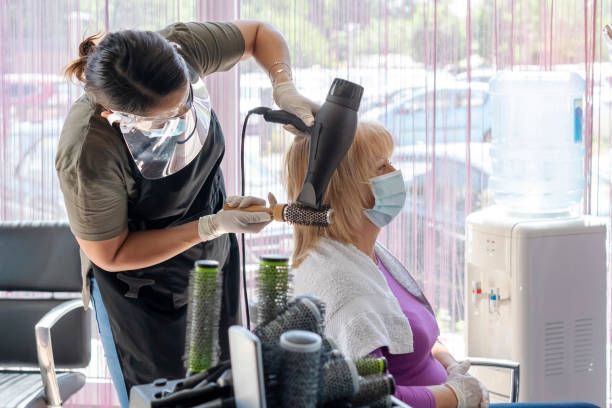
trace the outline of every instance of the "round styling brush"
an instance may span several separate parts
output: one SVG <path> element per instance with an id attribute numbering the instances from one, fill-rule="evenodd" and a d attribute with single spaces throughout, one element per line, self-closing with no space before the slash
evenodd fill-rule
<path id="1" fill-rule="evenodd" d="M 282 408 L 315 408 L 317 404 L 317 394 L 319 382 L 321 342 L 321 337 L 317 334 L 309 331 L 297 330 L 291 330 L 282 334 L 280 338 L 280 346 L 282 353 L 281 380 L 282 388 Z"/>
<path id="2" fill-rule="evenodd" d="M 322 335 L 322 324 L 320 312 L 316 306 L 308 299 L 304 298 L 289 307 L 273 320 L 262 326 L 258 326 L 253 333 L 258 336 L 262 343 L 262 353 L 264 361 L 264 375 L 277 374 L 280 364 L 280 351 L 279 347 L 280 336 L 285 332 L 289 330 L 306 330 Z"/>
<path id="3" fill-rule="evenodd" d="M 359 376 L 353 361 L 345 357 L 341 357 L 326 362 L 321 369 L 320 378 L 318 400 L 318 405 L 324 406 L 333 402 L 349 401 L 359 392 Z"/>
<path id="4" fill-rule="evenodd" d="M 195 262 L 195 267 L 190 277 L 189 298 L 187 313 L 186 354 L 186 366 L 191 374 L 205 371 L 217 363 L 218 353 L 218 331 L 221 306 L 222 282 L 222 276 L 219 272 L 219 262 L 212 260 L 200 260 Z"/>
<path id="5" fill-rule="evenodd" d="M 290 259 L 286 256 L 269 254 L 260 257 L 260 262 L 259 271 L 256 280 L 258 309 L 257 307 L 257 325 L 264 325 L 272 320 L 281 312 L 286 308 L 290 292 L 291 275 L 288 263 Z"/>
<path id="6" fill-rule="evenodd" d="M 370 408 L 390 408 L 393 406 L 393 402 L 390 395 L 388 395 L 370 404 Z"/>
<path id="7" fill-rule="evenodd" d="M 227 204 L 224 205 L 223 210 L 227 211 L 238 210 L 252 212 L 266 212 L 270 214 L 275 221 L 284 222 L 300 225 L 311 226 L 318 226 L 325 227 L 330 225 L 332 212 L 331 208 L 315 209 L 296 203 L 288 204 L 275 204 L 270 207 L 258 206 L 251 206 L 243 208 L 232 207 Z"/>
<path id="8" fill-rule="evenodd" d="M 395 382 L 393 378 L 390 374 L 386 374 L 382 375 L 372 375 L 359 378 L 359 387 L 358 392 L 351 401 L 352 405 L 359 407 L 369 405 L 385 397 L 385 396 L 394 394 L 395 390 Z"/>
<path id="9" fill-rule="evenodd" d="M 364 377 L 369 375 L 382 374 L 386 373 L 387 367 L 387 361 L 385 357 L 375 358 L 377 357 L 368 357 L 355 360 L 355 365 L 360 376 Z"/>
<path id="10" fill-rule="evenodd" d="M 280 373 L 282 358 L 282 354 L 280 346 L 280 338 L 282 334 L 290 330 L 305 330 L 322 335 L 322 319 L 318 308 L 311 300 L 304 298 L 293 302 L 280 314 L 273 320 L 262 326 L 258 326 L 253 333 L 258 336 L 261 341 L 264 375 L 266 379 L 266 395 L 268 406 L 278 407 L 281 405 L 280 400 L 280 393 L 277 388 L 276 379 Z"/>

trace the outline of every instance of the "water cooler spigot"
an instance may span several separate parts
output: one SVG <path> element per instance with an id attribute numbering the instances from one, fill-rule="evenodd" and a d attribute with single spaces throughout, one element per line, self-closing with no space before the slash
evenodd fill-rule
<path id="1" fill-rule="evenodd" d="M 489 300 L 489 313 L 499 313 L 500 297 L 500 289 L 498 288 L 491 288 L 488 296 Z"/>
<path id="2" fill-rule="evenodd" d="M 482 287 L 482 283 L 479 281 L 472 281 L 472 287 L 471 294 L 472 304 L 474 305 L 475 313 L 478 314 L 480 302 L 485 295 L 483 292 Z"/>

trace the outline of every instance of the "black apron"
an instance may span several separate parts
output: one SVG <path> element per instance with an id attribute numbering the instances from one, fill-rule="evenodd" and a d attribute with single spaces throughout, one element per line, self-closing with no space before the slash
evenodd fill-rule
<path id="1" fill-rule="evenodd" d="M 239 316 L 239 253 L 235 234 L 225 234 L 216 239 L 201 243 L 162 263 L 146 268 L 122 272 L 108 272 L 95 265 L 92 266 L 94 276 L 99 286 L 103 302 L 108 314 L 113 337 L 128 394 L 131 386 L 151 382 L 158 378 L 175 379 L 185 377 L 184 359 L 189 275 L 197 259 L 210 259 L 218 261 L 223 274 L 223 297 L 218 335 L 221 352 L 220 359 L 230 358 L 227 331 L 230 325 L 237 324 Z M 211 111 L 211 121 L 206 141 L 198 156 L 187 166 L 176 173 L 160 179 L 152 180 L 144 179 L 131 159 L 132 172 L 138 188 L 138 197 L 128 203 L 128 226 L 130 232 L 166 228 L 197 220 L 201 216 L 215 213 L 221 210 L 226 198 L 223 178 L 220 167 L 225 148 L 223 135 L 215 114 Z"/>

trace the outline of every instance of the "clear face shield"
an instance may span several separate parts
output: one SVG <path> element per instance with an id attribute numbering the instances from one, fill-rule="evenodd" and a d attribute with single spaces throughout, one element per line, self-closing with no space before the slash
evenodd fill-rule
<path id="1" fill-rule="evenodd" d="M 146 117 L 120 112 L 114 112 L 107 117 L 110 124 L 118 123 L 127 146 L 134 161 L 142 176 L 147 179 L 157 179 L 169 176 L 179 171 L 191 163 L 200 152 L 206 139 L 210 123 L 210 104 L 207 92 L 201 80 L 195 84 L 191 85 L 187 99 L 168 116 L 162 117 Z"/>

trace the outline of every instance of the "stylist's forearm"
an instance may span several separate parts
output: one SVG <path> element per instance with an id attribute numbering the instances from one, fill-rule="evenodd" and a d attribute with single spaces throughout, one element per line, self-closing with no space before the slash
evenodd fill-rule
<path id="1" fill-rule="evenodd" d="M 278 83 L 287 81 L 291 79 L 290 73 L 288 69 L 291 65 L 290 54 L 287 44 L 282 34 L 272 25 L 262 22 L 256 33 L 253 51 L 253 56 L 258 63 L 265 71 L 270 73 L 273 81 Z M 287 69 L 282 70 L 279 63 L 285 63 Z"/>
<path id="2" fill-rule="evenodd" d="M 185 251 L 200 242 L 201 240 L 198 234 L 198 221 L 188 223 L 167 229 L 130 232 L 123 244 L 119 249 L 112 265 L 116 266 L 118 271 L 137 269 L 158 264 L 171 258 Z"/>

